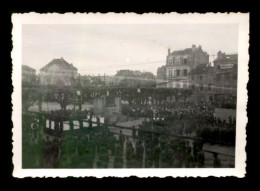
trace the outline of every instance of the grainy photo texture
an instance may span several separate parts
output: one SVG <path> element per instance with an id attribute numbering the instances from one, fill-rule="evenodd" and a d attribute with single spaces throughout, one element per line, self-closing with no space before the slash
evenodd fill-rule
<path id="1" fill-rule="evenodd" d="M 237 172 L 236 176 L 243 176 L 245 168 L 245 129 L 246 121 L 242 121 L 238 127 L 238 117 L 242 115 L 241 120 L 246 120 L 246 91 L 248 59 L 248 32 L 241 38 L 241 21 L 248 21 L 248 14 L 215 14 L 205 15 L 195 14 L 185 15 L 171 14 L 159 16 L 155 14 L 142 15 L 130 14 L 120 14 L 121 22 L 113 22 L 118 14 L 96 15 L 78 14 L 55 15 L 50 14 L 44 15 L 31 13 L 13 16 L 14 27 L 13 40 L 14 47 L 13 54 L 13 81 L 15 89 L 12 99 L 14 105 L 13 122 L 20 116 L 18 122 L 14 126 L 14 153 L 18 147 L 19 155 L 14 154 L 14 161 L 19 176 L 42 176 L 43 170 L 50 173 L 67 172 L 62 176 L 77 174 L 77 170 L 84 170 L 91 173 L 103 171 L 103 176 L 125 176 L 119 173 L 127 171 L 133 175 L 150 176 L 171 175 L 173 170 L 180 171 L 175 176 L 190 176 L 202 176 L 206 169 L 211 169 L 212 175 L 216 172 Z M 218 22 L 207 22 L 210 17 L 218 18 Z M 87 19 L 75 21 L 77 15 Z M 145 170 L 158 170 L 156 174 Z M 242 146 L 241 151 L 237 150 L 238 144 Z M 239 85 L 243 93 L 238 94 Z M 35 14 L 34 19 L 30 18 L 30 14 Z M 149 18 L 155 17 L 154 24 Z M 75 18 L 70 21 L 65 18 Z M 232 22 L 232 17 L 238 19 Z M 245 78 L 240 84 L 240 79 Z M 243 105 L 239 110 L 238 105 Z M 21 175 L 24 170 L 26 175 Z"/>

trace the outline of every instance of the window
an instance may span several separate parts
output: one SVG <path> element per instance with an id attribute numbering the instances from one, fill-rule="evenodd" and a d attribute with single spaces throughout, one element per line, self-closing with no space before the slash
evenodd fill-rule
<path id="1" fill-rule="evenodd" d="M 204 80 L 203 79 L 203 76 L 202 75 L 199 77 L 200 81 Z"/>
<path id="2" fill-rule="evenodd" d="M 186 76 L 187 76 L 187 69 L 184 69 L 183 71 L 183 75 Z"/>
<path id="3" fill-rule="evenodd" d="M 176 76 L 179 77 L 180 75 L 180 70 L 176 70 Z"/>
<path id="4" fill-rule="evenodd" d="M 203 91 L 203 84 L 200 84 L 199 86 L 199 90 L 202 91 Z"/>
<path id="5" fill-rule="evenodd" d="M 184 64 L 187 64 L 187 58 L 184 58 Z"/>
<path id="6" fill-rule="evenodd" d="M 169 60 L 168 63 L 168 65 L 172 65 L 173 64 L 172 60 Z"/>
<path id="7" fill-rule="evenodd" d="M 172 70 L 169 70 L 168 72 L 168 76 L 171 77 L 172 77 Z"/>
<path id="8" fill-rule="evenodd" d="M 183 64 L 183 59 L 184 58 L 180 57 L 180 64 Z"/>
<path id="9" fill-rule="evenodd" d="M 196 90 L 199 90 L 199 84 L 196 84 L 195 87 Z"/>

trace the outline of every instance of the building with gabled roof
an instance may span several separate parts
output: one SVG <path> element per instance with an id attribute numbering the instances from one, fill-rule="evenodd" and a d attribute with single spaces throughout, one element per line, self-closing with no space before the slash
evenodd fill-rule
<path id="1" fill-rule="evenodd" d="M 43 85 L 65 86 L 70 86 L 72 85 L 74 80 L 77 77 L 78 73 L 78 69 L 73 66 L 74 65 L 69 63 L 61 57 L 60 59 L 54 59 L 42 68 L 40 70 L 40 83 Z"/>

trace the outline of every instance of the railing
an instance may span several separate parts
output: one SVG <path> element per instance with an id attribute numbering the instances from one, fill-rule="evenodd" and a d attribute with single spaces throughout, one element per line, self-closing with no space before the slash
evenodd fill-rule
<path id="1" fill-rule="evenodd" d="M 125 129 L 132 130 L 132 135 L 125 135 L 123 136 L 130 137 L 131 137 L 135 139 L 146 140 L 144 136 L 140 137 L 133 135 L 133 132 L 140 132 L 157 135 L 158 136 L 165 136 L 177 138 L 185 140 L 197 141 L 201 143 L 208 143 L 213 144 L 226 145 L 226 143 L 224 142 L 212 140 L 203 140 L 202 138 L 198 138 L 194 137 L 181 135 L 173 133 L 167 133 L 161 132 L 154 130 L 147 130 L 130 127 L 121 126 L 117 125 L 113 125 L 106 123 L 97 122 L 90 120 L 80 119 L 80 121 L 84 122 L 88 122 L 90 124 L 95 124 L 98 126 L 94 127 L 90 125 L 87 127 L 83 125 L 77 125 L 72 123 L 73 127 L 69 130 L 78 130 L 73 128 L 76 126 L 82 127 L 82 129 L 89 129 L 87 128 L 98 130 L 100 126 L 103 126 L 121 129 Z M 59 131 L 55 131 L 55 129 L 48 128 L 45 126 L 48 130 L 48 134 L 62 138 L 63 131 L 64 130 L 59 127 Z M 222 155 L 228 157 L 235 158 L 235 156 L 234 155 L 218 152 L 211 151 L 207 150 L 202 150 L 205 152 L 210 153 L 214 155 Z M 81 115 L 69 120 L 75 121 L 79 121 L 79 119 L 79 118 L 84 117 L 86 117 L 86 115 Z M 118 133 L 114 131 L 111 132 L 114 134 L 121 134 L 120 132 Z M 168 144 L 167 143 L 167 142 L 160 140 L 159 141 L 159 142 Z M 70 124 L 66 122 L 65 124 L 70 125 Z M 57 115 L 53 115 L 56 116 L 57 118 Z M 45 123 L 46 125 L 46 120 Z M 64 125 L 63 121 L 62 122 Z"/>

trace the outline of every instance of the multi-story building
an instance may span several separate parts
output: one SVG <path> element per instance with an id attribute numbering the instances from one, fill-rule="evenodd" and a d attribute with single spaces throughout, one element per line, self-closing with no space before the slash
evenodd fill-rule
<path id="1" fill-rule="evenodd" d="M 204 102 L 213 101 L 214 97 L 214 67 L 209 66 L 205 67 L 206 66 L 202 66 L 194 69 L 190 72 L 190 77 L 189 75 L 190 80 L 190 84 L 189 89 L 190 87 L 193 91 L 192 100 L 199 102 Z"/>
<path id="2" fill-rule="evenodd" d="M 190 86 L 194 91 L 193 96 L 195 100 L 200 101 L 206 101 L 229 100 L 234 103 L 236 101 L 237 85 L 237 67 L 238 59 L 237 61 L 238 56 L 237 54 L 227 55 L 219 50 L 217 58 L 213 61 L 214 65 L 213 67 L 207 66 L 209 67 L 203 67 L 205 66 L 194 68 L 190 73 Z"/>
<path id="3" fill-rule="evenodd" d="M 215 72 L 214 77 L 214 81 L 215 99 L 218 100 L 231 100 L 232 102 L 236 102 L 237 92 L 237 82 L 238 62 L 238 54 L 226 54 L 219 51 L 216 59 L 213 61 L 214 65 Z"/>
<path id="4" fill-rule="evenodd" d="M 189 83 L 189 75 L 190 71 L 200 65 L 208 65 L 209 63 L 209 56 L 206 52 L 202 50 L 201 46 L 196 47 L 195 45 L 191 45 L 193 46 L 184 50 L 175 51 L 171 52 L 168 48 L 168 53 L 166 61 L 165 70 L 165 77 L 166 85 L 164 85 L 168 88 L 188 88 L 190 84 Z M 161 76 L 163 72 L 164 68 L 163 67 L 157 70 L 157 76 Z M 156 81 L 160 81 L 161 79 L 157 77 L 159 79 Z"/>
<path id="5" fill-rule="evenodd" d="M 36 70 L 26 65 L 22 65 L 22 83 L 25 84 L 31 83 L 35 83 L 36 79 Z"/>
<path id="6" fill-rule="evenodd" d="M 238 54 L 226 54 L 223 52 L 219 51 L 217 54 L 217 58 L 213 61 L 214 65 L 215 68 L 222 69 L 229 69 L 234 67 L 234 66 L 236 67 L 238 63 Z"/>
<path id="7" fill-rule="evenodd" d="M 77 76 L 77 68 L 74 67 L 73 64 L 71 64 L 66 61 L 62 58 L 58 59 L 54 59 L 49 63 L 42 68 L 40 70 L 40 83 L 43 85 L 65 86 L 69 86 L 72 85 Z"/>

